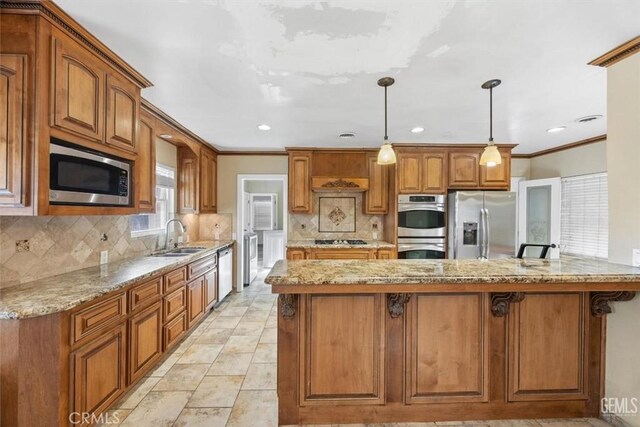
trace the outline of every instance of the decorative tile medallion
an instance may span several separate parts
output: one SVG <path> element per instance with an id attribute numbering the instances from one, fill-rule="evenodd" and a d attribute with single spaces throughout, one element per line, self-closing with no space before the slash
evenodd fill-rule
<path id="1" fill-rule="evenodd" d="M 356 201 L 355 197 L 319 197 L 319 232 L 344 233 L 352 233 L 356 231 Z"/>

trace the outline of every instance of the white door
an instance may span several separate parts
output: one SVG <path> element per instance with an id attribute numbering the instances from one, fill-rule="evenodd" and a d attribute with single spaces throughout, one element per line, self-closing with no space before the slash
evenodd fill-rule
<path id="1" fill-rule="evenodd" d="M 559 245 L 560 240 L 561 182 L 559 178 L 544 179 L 523 181 L 519 182 L 518 197 L 518 246 L 523 243 L 544 244 L 554 244 Z M 524 256 L 537 257 L 540 252 L 540 248 L 527 248 Z M 559 246 L 549 251 L 548 258 L 559 258 Z"/>

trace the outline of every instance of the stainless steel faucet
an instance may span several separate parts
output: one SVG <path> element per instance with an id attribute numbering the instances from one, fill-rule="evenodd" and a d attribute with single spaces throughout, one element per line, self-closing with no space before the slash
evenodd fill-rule
<path id="1" fill-rule="evenodd" d="M 166 224 L 165 243 L 165 250 L 168 249 L 169 239 L 169 226 L 173 221 L 177 222 L 180 226 L 182 235 L 186 232 L 187 228 L 178 218 L 174 218 L 169 220 L 168 220 Z"/>

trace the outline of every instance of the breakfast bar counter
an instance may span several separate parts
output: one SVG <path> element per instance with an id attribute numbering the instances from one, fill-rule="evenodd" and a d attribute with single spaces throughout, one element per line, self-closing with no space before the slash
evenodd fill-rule
<path id="1" fill-rule="evenodd" d="M 612 312 L 611 302 L 631 300 L 640 288 L 640 269 L 593 259 L 564 257 L 559 260 L 441 260 L 417 261 L 395 260 L 320 260 L 278 261 L 265 280 L 279 296 L 278 339 L 278 391 L 280 424 L 420 422 L 487 419 L 597 417 L 603 392 L 603 370 L 606 315 Z"/>

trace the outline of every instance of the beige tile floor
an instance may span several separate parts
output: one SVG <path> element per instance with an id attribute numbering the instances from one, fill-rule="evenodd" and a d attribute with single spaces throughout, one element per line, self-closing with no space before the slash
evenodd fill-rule
<path id="1" fill-rule="evenodd" d="M 276 328 L 277 322 L 276 297 L 262 280 L 268 271 L 264 270 L 244 293 L 230 295 L 219 308 L 209 314 L 195 330 L 177 347 L 165 357 L 158 367 L 142 380 L 109 411 L 108 426 L 137 427 L 186 426 L 193 427 L 264 427 L 277 426 L 276 370 L 277 338 Z M 523 420 L 428 423 L 397 423 L 378 425 L 388 427 L 449 426 L 504 427 L 605 427 L 609 425 L 597 419 L 555 419 L 551 420 Z"/>

